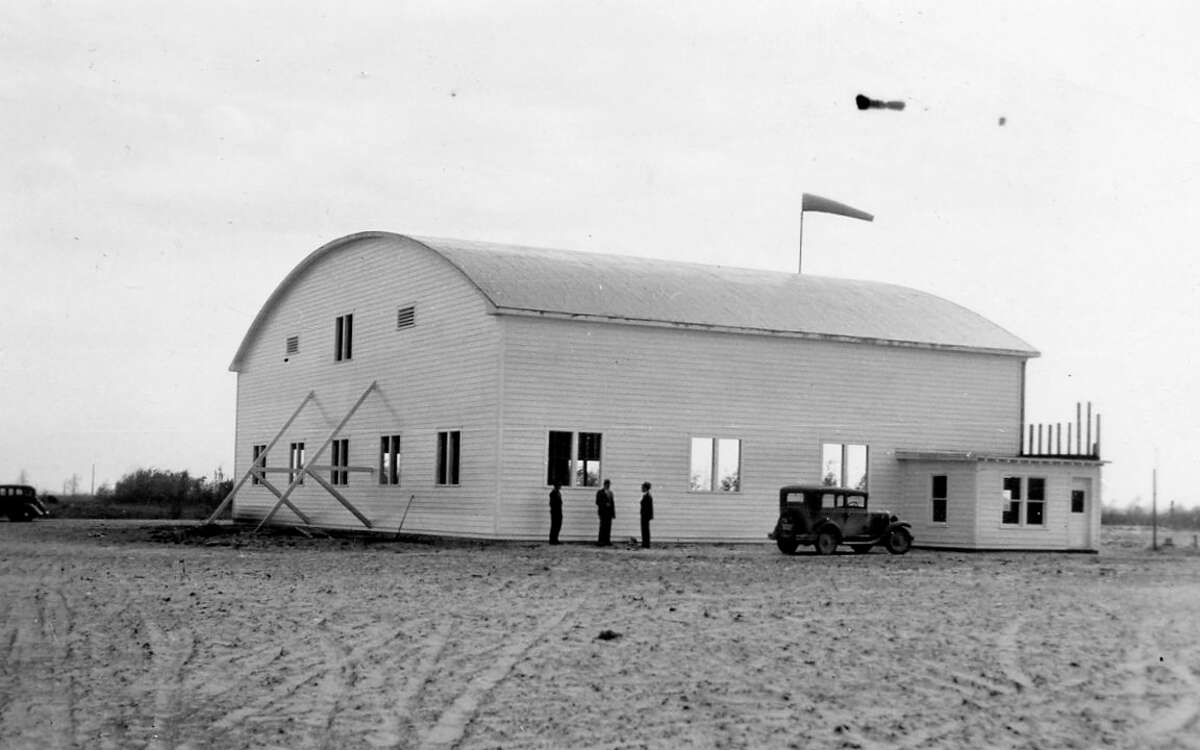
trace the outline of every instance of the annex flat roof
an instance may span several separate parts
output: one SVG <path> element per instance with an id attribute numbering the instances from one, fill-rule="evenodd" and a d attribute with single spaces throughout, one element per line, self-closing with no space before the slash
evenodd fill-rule
<path id="1" fill-rule="evenodd" d="M 950 462 L 973 463 L 995 463 L 1041 465 L 1067 465 L 1090 466 L 1106 464 L 1110 462 L 1084 456 L 1061 455 L 1057 456 L 1019 456 L 950 451 L 920 451 L 896 450 L 895 455 L 896 460 L 929 463 L 946 463 Z"/>
<path id="2" fill-rule="evenodd" d="M 363 232 L 332 241 L 306 257 L 278 286 L 250 327 L 229 369 L 237 371 L 254 335 L 272 307 L 299 276 L 329 254 L 364 238 L 395 238 L 397 252 L 409 251 L 413 242 L 440 256 L 465 276 L 485 298 L 494 313 L 686 328 L 989 353 L 1025 358 L 1040 356 L 1028 343 L 975 312 L 937 296 L 906 287 L 884 283 L 618 255 L 539 248 L 454 239 L 406 236 L 383 232 Z"/>

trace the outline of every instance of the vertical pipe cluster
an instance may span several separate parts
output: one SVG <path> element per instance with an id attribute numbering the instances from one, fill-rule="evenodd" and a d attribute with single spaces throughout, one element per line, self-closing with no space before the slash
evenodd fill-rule
<path id="1" fill-rule="evenodd" d="M 1067 457 L 1100 460 L 1101 415 L 1097 413 L 1093 415 L 1092 402 L 1086 402 L 1086 420 L 1083 404 L 1077 401 L 1075 423 L 1066 423 L 1066 437 L 1063 441 L 1063 423 L 1045 424 L 1028 424 L 1028 430 L 1022 429 L 1023 444 L 1021 448 L 1021 455 L 1027 457 Z"/>

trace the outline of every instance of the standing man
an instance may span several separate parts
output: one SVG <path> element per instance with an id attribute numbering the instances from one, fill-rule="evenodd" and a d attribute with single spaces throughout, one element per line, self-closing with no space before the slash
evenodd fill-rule
<path id="1" fill-rule="evenodd" d="M 561 484 L 557 482 L 553 484 L 553 488 L 549 495 L 549 503 L 551 522 L 549 536 L 549 545 L 560 545 L 558 537 L 562 524 L 562 499 L 560 491 Z"/>
<path id="2" fill-rule="evenodd" d="M 610 480 L 604 479 L 602 488 L 596 492 L 596 504 L 598 509 L 599 527 L 598 546 L 602 547 L 611 546 L 610 538 L 612 521 L 615 517 L 615 503 L 613 493 L 610 488 Z"/>
<path id="3" fill-rule="evenodd" d="M 640 505 L 641 532 L 643 548 L 650 548 L 650 522 L 653 518 L 653 499 L 649 491 L 651 488 L 651 483 L 644 481 L 641 487 L 643 494 Z"/>

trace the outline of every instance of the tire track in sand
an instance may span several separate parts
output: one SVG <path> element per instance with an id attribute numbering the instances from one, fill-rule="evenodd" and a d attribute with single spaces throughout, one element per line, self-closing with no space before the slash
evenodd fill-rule
<path id="1" fill-rule="evenodd" d="M 1172 654 L 1169 662 L 1164 654 L 1170 651 L 1161 647 L 1154 632 L 1171 632 L 1172 623 L 1166 619 L 1142 620 L 1137 631 L 1137 657 L 1125 663 L 1125 667 L 1135 672 L 1136 678 L 1130 682 L 1140 692 L 1143 699 L 1149 696 L 1152 676 L 1163 669 L 1182 685 L 1182 689 L 1164 690 L 1175 697 L 1169 705 L 1156 711 L 1145 710 L 1143 730 L 1149 745 L 1167 742 L 1172 746 L 1200 748 L 1200 738 L 1195 730 L 1200 723 L 1200 680 L 1187 663 L 1200 663 L 1200 649 L 1193 645 L 1186 653 Z"/>
<path id="2" fill-rule="evenodd" d="M 1015 685 L 1019 691 L 1025 692 L 1033 689 L 1033 682 L 1025 672 L 1021 670 L 1017 662 L 1017 657 L 1020 652 L 1018 644 L 1018 636 L 1025 618 L 1016 618 L 997 634 L 996 644 L 996 650 L 1004 676 Z"/>
<path id="3" fill-rule="evenodd" d="M 165 631 L 152 619 L 145 619 L 142 624 L 148 638 L 151 661 L 150 668 L 153 690 L 153 711 L 149 748 L 174 748 L 178 746 L 180 734 L 180 719 L 184 708 L 180 695 L 184 680 L 184 667 L 193 656 L 195 649 L 195 635 L 190 629 L 183 627 Z"/>
<path id="4" fill-rule="evenodd" d="M 52 587 L 46 574 L 48 567 L 43 565 L 31 572 L 38 576 L 31 592 L 23 592 L 8 598 L 5 604 L 8 611 L 6 619 L 12 629 L 7 639 L 3 673 L 6 678 L 0 685 L 5 700 L 0 712 L 0 723 L 26 727 L 23 738 L 32 746 L 55 747 L 79 746 L 76 713 L 78 686 L 73 676 L 63 674 L 63 666 L 70 663 L 73 614 L 64 596 Z"/>
<path id="5" fill-rule="evenodd" d="M 568 608 L 546 621 L 531 635 L 503 649 L 490 665 L 473 679 L 453 703 L 443 712 L 434 726 L 425 736 L 420 745 L 421 750 L 440 750 L 444 748 L 453 748 L 462 738 L 468 726 L 478 713 L 480 706 L 489 694 L 510 672 L 517 663 L 537 644 L 545 639 L 549 633 L 559 626 L 567 616 L 578 609 L 579 602 L 573 607 Z"/>

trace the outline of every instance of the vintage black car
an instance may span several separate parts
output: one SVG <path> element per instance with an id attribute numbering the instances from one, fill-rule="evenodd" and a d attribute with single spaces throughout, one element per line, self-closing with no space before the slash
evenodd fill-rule
<path id="1" fill-rule="evenodd" d="M 0 485 L 0 515 L 5 515 L 12 521 L 29 521 L 36 517 L 48 516 L 49 514 L 45 506 L 38 497 L 35 489 L 27 485 Z"/>
<path id="2" fill-rule="evenodd" d="M 840 544 L 847 544 L 857 553 L 868 553 L 875 545 L 883 545 L 891 554 L 905 554 L 911 546 L 913 539 L 910 526 L 885 510 L 873 511 L 868 509 L 869 495 L 866 491 L 829 486 L 789 485 L 779 489 L 780 516 L 771 536 L 784 554 L 793 554 L 800 545 L 813 545 L 818 554 L 832 554 Z"/>

